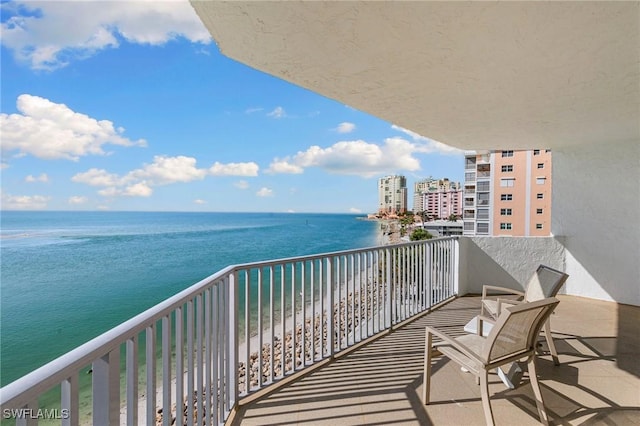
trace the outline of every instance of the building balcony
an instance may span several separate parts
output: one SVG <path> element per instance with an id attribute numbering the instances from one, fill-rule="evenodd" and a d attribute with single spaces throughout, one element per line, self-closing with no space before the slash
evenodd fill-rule
<path id="1" fill-rule="evenodd" d="M 450 334 L 462 334 L 464 325 L 480 311 L 479 297 L 461 297 L 358 349 L 259 400 L 241 407 L 235 424 L 250 425 L 283 424 L 334 424 L 485 425 L 479 387 L 472 375 L 463 373 L 457 364 L 443 358 L 436 358 L 433 368 L 430 405 L 422 405 L 421 398 L 423 382 L 424 325 L 446 328 Z M 640 354 L 640 339 L 635 331 L 640 320 L 640 308 L 576 297 L 561 295 L 559 304 L 552 318 L 552 328 L 561 364 L 556 366 L 544 350 L 537 363 L 545 405 L 552 424 L 576 425 L 581 424 L 635 424 L 640 415 L 639 374 L 637 359 Z M 533 394 L 526 373 L 520 386 L 510 391 L 495 373 L 490 378 L 489 390 L 496 424 L 539 425 Z"/>
<path id="2" fill-rule="evenodd" d="M 442 359 L 434 367 L 431 405 L 424 407 L 420 401 L 424 325 L 431 324 L 460 334 L 465 323 L 479 312 L 478 297 L 461 297 L 480 293 L 482 284 L 491 283 L 518 289 L 540 263 L 561 269 L 565 257 L 561 242 L 554 238 L 459 238 L 447 238 L 243 265 L 230 266 L 0 390 L 0 404 L 11 413 L 30 413 L 38 409 L 38 399 L 50 389 L 60 394 L 57 404 L 39 407 L 71 415 L 62 424 L 208 424 L 229 422 L 239 424 L 280 424 L 289 422 L 383 424 L 400 419 L 409 424 L 482 424 L 484 420 L 479 390 L 472 378 Z M 579 424 L 587 421 L 619 422 L 637 417 L 640 401 L 636 391 L 640 383 L 636 360 L 640 353 L 637 329 L 640 308 L 564 295 L 552 325 L 562 365 L 554 367 L 549 357 L 542 356 L 539 361 L 544 396 L 551 419 L 562 424 Z M 505 389 L 496 375 L 491 382 L 495 418 L 500 424 L 536 424 L 536 411 L 525 374 L 524 385 L 513 390 Z M 175 401 L 182 401 L 183 416 L 175 416 Z"/>

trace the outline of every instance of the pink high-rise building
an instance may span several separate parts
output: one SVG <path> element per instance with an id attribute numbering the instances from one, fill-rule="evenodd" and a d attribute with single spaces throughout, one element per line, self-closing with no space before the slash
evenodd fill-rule
<path id="1" fill-rule="evenodd" d="M 438 179 L 428 178 L 414 184 L 414 205 L 413 212 L 419 214 L 423 212 L 433 218 L 440 218 L 445 219 L 453 215 L 460 217 L 462 216 L 462 192 L 460 182 L 451 182 L 448 178 Z"/>

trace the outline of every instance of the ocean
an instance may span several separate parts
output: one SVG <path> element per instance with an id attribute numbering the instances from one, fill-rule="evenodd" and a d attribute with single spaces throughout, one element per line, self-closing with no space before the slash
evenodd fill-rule
<path id="1" fill-rule="evenodd" d="M 340 214 L 120 212 L 29 212 L 3 211 L 1 215 L 0 274 L 0 384 L 5 385 L 191 285 L 229 265 L 379 245 L 379 225 L 372 221 L 360 220 L 356 215 Z"/>

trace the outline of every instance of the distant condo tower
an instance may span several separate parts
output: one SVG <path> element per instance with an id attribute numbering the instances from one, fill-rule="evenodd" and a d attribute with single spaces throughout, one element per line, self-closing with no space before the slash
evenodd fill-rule
<path id="1" fill-rule="evenodd" d="M 463 218 L 464 224 L 464 235 L 512 236 L 549 236 L 551 225 L 551 150 L 535 150 L 524 151 L 505 150 L 487 152 L 471 151 L 465 152 L 465 172 Z"/>
<path id="2" fill-rule="evenodd" d="M 413 212 L 417 214 L 423 213 L 434 219 L 437 218 L 445 219 L 453 215 L 460 217 L 462 216 L 462 191 L 460 182 L 452 182 L 448 178 L 440 179 L 435 179 L 431 177 L 414 183 Z"/>
<path id="3" fill-rule="evenodd" d="M 378 213 L 395 214 L 407 212 L 407 197 L 406 176 L 395 175 L 393 176 L 387 176 L 379 179 L 378 187 L 379 197 L 379 204 Z"/>

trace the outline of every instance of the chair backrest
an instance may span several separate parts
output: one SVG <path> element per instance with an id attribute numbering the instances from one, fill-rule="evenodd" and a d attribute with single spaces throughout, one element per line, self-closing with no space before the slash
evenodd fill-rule
<path id="1" fill-rule="evenodd" d="M 531 353 L 535 347 L 540 330 L 559 302 L 557 298 L 547 298 L 540 300 L 511 306 L 503 310 L 488 336 L 483 347 L 482 358 L 488 363 L 507 357 L 520 354 L 524 356 Z"/>
<path id="2" fill-rule="evenodd" d="M 544 265 L 540 265 L 526 286 L 524 299 L 529 302 L 551 297 L 555 297 L 559 290 L 567 279 L 569 274 L 567 274 Z"/>

